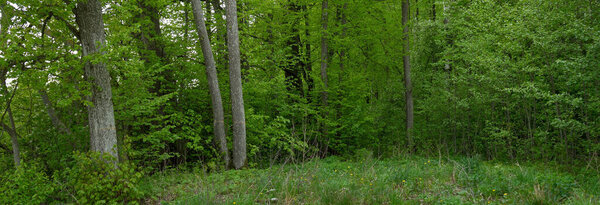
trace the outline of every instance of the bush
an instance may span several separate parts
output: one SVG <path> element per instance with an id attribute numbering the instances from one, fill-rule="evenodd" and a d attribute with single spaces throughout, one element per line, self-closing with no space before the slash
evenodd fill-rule
<path id="1" fill-rule="evenodd" d="M 136 187 L 141 177 L 143 176 L 141 172 L 136 171 L 131 163 L 120 163 L 117 165 L 114 158 L 108 154 L 102 155 L 98 153 L 91 152 L 86 154 L 78 153 L 74 153 L 74 166 L 68 168 L 61 172 L 55 172 L 54 180 L 60 185 L 62 197 L 68 200 L 73 200 L 79 204 L 104 204 L 127 203 L 136 203 L 144 197 L 141 192 Z"/>
<path id="2" fill-rule="evenodd" d="M 39 169 L 38 166 L 26 164 L 22 164 L 20 167 L 13 171 L 6 172 L 0 176 L 0 200 L 0 204 L 41 204 L 47 202 L 50 197 L 55 192 L 55 186 L 51 182 L 46 174 Z"/>

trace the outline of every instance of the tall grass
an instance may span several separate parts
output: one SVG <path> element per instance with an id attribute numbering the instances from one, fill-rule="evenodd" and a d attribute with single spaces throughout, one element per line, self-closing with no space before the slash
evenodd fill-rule
<path id="1" fill-rule="evenodd" d="M 202 169 L 190 170 L 177 170 L 149 177 L 141 187 L 149 196 L 147 203 L 167 202 L 171 204 L 349 204 L 600 204 L 598 194 L 600 190 L 598 174 L 589 173 L 582 175 L 575 175 L 558 171 L 549 167 L 535 166 L 524 166 L 517 164 L 501 164 L 481 161 L 479 158 L 433 159 L 418 157 L 399 157 L 381 160 L 368 157 L 358 158 L 352 161 L 344 161 L 334 157 L 323 159 L 317 159 L 301 164 L 274 166 L 268 169 L 234 170 L 208 175 Z"/>

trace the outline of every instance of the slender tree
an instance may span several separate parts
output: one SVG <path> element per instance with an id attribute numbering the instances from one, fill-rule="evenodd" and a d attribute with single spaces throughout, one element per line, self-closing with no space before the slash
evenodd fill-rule
<path id="1" fill-rule="evenodd" d="M 287 53 L 287 62 L 283 68 L 286 82 L 288 86 L 288 90 L 301 96 L 304 96 L 303 83 L 302 75 L 305 68 L 306 68 L 304 64 L 303 57 L 301 53 L 301 45 L 302 45 L 300 33 L 298 28 L 300 27 L 299 23 L 299 19 L 297 15 L 301 12 L 301 6 L 295 1 L 290 1 L 288 5 L 289 10 L 288 11 L 292 14 L 290 18 L 291 23 L 289 36 L 286 41 L 286 46 L 291 48 L 288 55 Z"/>
<path id="2" fill-rule="evenodd" d="M 218 80 L 216 68 L 216 63 L 213 54 L 205 23 L 202 7 L 199 0 L 191 0 L 192 4 L 194 19 L 198 35 L 200 39 L 200 43 L 205 62 L 206 72 L 210 95 L 211 95 L 211 102 L 214 120 L 213 124 L 214 126 L 214 140 L 225 163 L 225 167 L 229 167 L 229 163 L 230 159 L 227 146 L 224 122 L 224 114 L 221 95 Z"/>
<path id="3" fill-rule="evenodd" d="M 235 169 L 241 169 L 246 163 L 246 132 L 244 108 L 241 75 L 241 68 L 238 25 L 237 18 L 237 9 L 236 0 L 226 0 L 227 39 L 229 60 L 230 80 L 230 89 L 232 105 L 233 135 L 233 165 Z"/>
<path id="4" fill-rule="evenodd" d="M 412 85 L 411 78 L 410 53 L 409 30 L 408 24 L 409 18 L 409 0 L 403 0 L 402 5 L 402 20 L 403 30 L 404 38 L 403 36 L 404 44 L 403 64 L 404 72 L 405 93 L 406 107 L 406 135 L 409 145 L 412 146 L 412 138 L 411 134 L 414 122 L 413 121 L 413 110 Z"/>
<path id="5" fill-rule="evenodd" d="M 322 6 L 321 21 L 322 25 L 321 48 L 321 68 L 320 70 L 321 74 L 321 78 L 323 82 L 324 86 L 324 90 L 322 93 L 322 104 L 327 107 L 328 94 L 327 90 L 328 86 L 327 67 L 328 69 L 328 40 L 327 35 L 328 35 L 327 31 L 328 27 L 328 0 L 322 0 Z"/>
<path id="6" fill-rule="evenodd" d="M 49 98 L 47 91 L 45 89 L 41 89 L 38 91 L 43 102 L 46 108 L 47 113 L 52 123 L 57 130 L 63 134 L 69 135 L 73 134 L 70 128 L 59 118 Z"/>
<path id="7" fill-rule="evenodd" d="M 18 137 L 11 107 L 12 96 L 15 96 L 10 94 L 6 82 L 6 77 L 8 73 L 9 69 L 8 67 L 2 67 L 0 71 L 0 76 L 2 83 L 3 96 L 6 98 L 6 108 L 2 112 L 2 118 L 0 118 L 0 122 L 3 120 L 4 114 L 8 114 L 9 123 L 11 124 L 7 125 L 6 123 L 2 122 L 2 129 L 7 132 L 10 136 L 12 145 L 13 157 L 14 163 L 16 167 L 20 166 L 20 151 L 18 141 Z M 0 45 L 3 50 L 8 47 L 7 42 L 7 34 L 9 25 L 11 21 L 12 16 L 11 7 L 6 5 L 6 0 L 3 0 L 0 4 L 0 12 L 2 15 L 0 21 Z"/>
<path id="8" fill-rule="evenodd" d="M 323 106 L 324 110 L 324 119 L 328 115 L 327 111 L 328 101 L 328 79 L 327 72 L 329 56 L 328 41 L 328 0 L 322 0 L 321 21 L 322 26 L 321 45 L 321 65 L 320 69 L 321 79 L 323 83 L 324 88 L 321 94 L 321 102 Z M 322 133 L 325 138 L 328 134 L 328 129 L 326 123 L 323 123 Z M 323 142 L 325 143 L 321 145 L 323 150 L 322 150 L 326 155 L 328 147 L 328 142 Z"/>
<path id="9" fill-rule="evenodd" d="M 104 46 L 105 42 L 104 24 L 102 17 L 102 3 L 98 0 L 88 0 L 79 2 L 74 10 L 75 14 L 76 22 L 79 28 L 83 52 L 83 58 L 85 62 L 84 68 L 87 79 L 92 86 L 91 90 L 92 92 L 90 99 L 93 104 L 88 106 L 88 113 L 91 150 L 103 153 L 108 153 L 118 159 L 117 140 L 113 106 L 111 84 L 111 78 L 104 62 L 91 62 L 89 58 L 96 55 L 102 54 L 101 50 Z"/>
<path id="10" fill-rule="evenodd" d="M 19 145 L 18 140 L 18 133 L 17 133 L 13 115 L 11 107 L 12 98 L 16 89 L 13 91 L 13 95 L 9 93 L 8 88 L 6 84 L 6 69 L 2 74 L 2 86 L 3 94 L 6 99 L 6 108 L 2 114 L 4 117 L 4 113 L 6 113 L 10 124 L 6 124 L 2 121 L 2 129 L 7 132 L 10 136 L 12 145 L 13 153 L 13 158 L 15 166 L 16 167 L 20 166 L 20 162 L 21 162 Z"/>

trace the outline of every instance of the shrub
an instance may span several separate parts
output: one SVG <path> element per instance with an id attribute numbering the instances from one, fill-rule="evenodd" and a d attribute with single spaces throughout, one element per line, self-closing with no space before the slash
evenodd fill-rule
<path id="1" fill-rule="evenodd" d="M 13 171 L 6 172 L 0 176 L 0 200 L 0 204 L 41 204 L 47 202 L 50 197 L 55 192 L 55 186 L 51 182 L 46 174 L 40 170 L 37 166 L 23 163 L 20 167 Z"/>
<path id="2" fill-rule="evenodd" d="M 77 203 L 82 204 L 104 204 L 127 203 L 137 203 L 143 196 L 136 186 L 142 176 L 141 172 L 136 171 L 131 163 L 120 163 L 117 165 L 114 158 L 107 154 L 102 155 L 98 153 L 93 152 L 85 154 L 77 153 L 74 154 L 74 165 L 60 172 L 55 172 L 55 182 L 60 185 L 62 197 L 68 200 L 73 200 Z"/>

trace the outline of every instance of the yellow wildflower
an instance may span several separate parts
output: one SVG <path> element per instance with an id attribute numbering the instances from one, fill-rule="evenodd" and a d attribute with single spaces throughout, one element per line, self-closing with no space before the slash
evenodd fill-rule
<path id="1" fill-rule="evenodd" d="M 407 181 L 403 180 L 401 181 L 404 183 Z"/>
<path id="2" fill-rule="evenodd" d="M 507 196 L 507 193 L 504 193 L 504 196 Z"/>
<path id="3" fill-rule="evenodd" d="M 495 192 L 497 190 L 494 189 L 491 191 Z"/>

